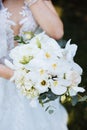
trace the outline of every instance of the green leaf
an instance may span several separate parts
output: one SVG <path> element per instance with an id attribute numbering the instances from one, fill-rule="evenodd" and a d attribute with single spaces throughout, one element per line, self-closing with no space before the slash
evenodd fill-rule
<path id="1" fill-rule="evenodd" d="M 16 35 L 15 37 L 14 35 L 14 40 L 21 44 L 26 44 L 26 43 L 23 38 L 24 37 Z"/>
<path id="2" fill-rule="evenodd" d="M 50 100 L 54 100 L 59 97 L 57 96 L 59 95 L 56 95 L 53 93 L 52 92 L 50 89 L 46 94 L 46 97 Z"/>
<path id="3" fill-rule="evenodd" d="M 46 93 L 42 94 L 40 94 L 39 99 L 45 100 L 46 98 Z"/>
<path id="4" fill-rule="evenodd" d="M 47 110 L 51 107 L 49 106 L 45 109 L 45 111 L 49 111 Z"/>
<path id="5" fill-rule="evenodd" d="M 36 39 L 36 43 L 39 49 L 40 48 L 41 50 L 41 43 L 39 39 L 37 37 Z"/>
<path id="6" fill-rule="evenodd" d="M 42 106 L 43 108 L 44 105 L 42 100 L 38 98 L 39 102 Z"/>
<path id="7" fill-rule="evenodd" d="M 83 102 L 87 100 L 87 96 L 86 95 L 82 97 L 77 101 L 79 102 Z"/>
<path id="8" fill-rule="evenodd" d="M 21 60 L 20 61 L 21 64 L 26 64 L 30 62 L 33 58 L 33 56 L 27 56 L 29 57 L 23 56 Z"/>
<path id="9" fill-rule="evenodd" d="M 14 35 L 14 40 L 20 40 L 20 36 L 16 35 L 15 37 Z"/>
<path id="10" fill-rule="evenodd" d="M 46 111 L 50 112 L 48 113 L 51 114 L 55 111 L 53 110 L 55 110 L 54 107 L 49 105 L 45 110 Z"/>
<path id="11" fill-rule="evenodd" d="M 74 96 L 73 96 L 71 100 L 72 105 L 75 106 L 78 102 L 78 95 Z"/>
<path id="12" fill-rule="evenodd" d="M 49 114 L 53 114 L 54 110 L 49 110 L 49 112 L 48 110 Z"/>

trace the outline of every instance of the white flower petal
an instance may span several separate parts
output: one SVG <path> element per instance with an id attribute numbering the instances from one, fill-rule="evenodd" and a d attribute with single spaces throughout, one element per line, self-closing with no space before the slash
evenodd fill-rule
<path id="1" fill-rule="evenodd" d="M 73 62 L 72 65 L 73 69 L 79 73 L 81 76 L 83 71 L 83 70 L 77 63 Z"/>
<path id="2" fill-rule="evenodd" d="M 86 90 L 84 88 L 80 87 L 73 87 L 74 90 L 78 92 L 84 92 Z"/>
<path id="3" fill-rule="evenodd" d="M 65 93 L 67 89 L 65 88 L 67 87 L 57 86 L 59 87 L 55 86 L 57 87 L 51 87 L 51 91 L 55 94 L 57 95 L 61 95 Z"/>
<path id="4" fill-rule="evenodd" d="M 69 89 L 70 96 L 74 96 L 79 92 L 84 92 L 86 90 L 84 88 L 80 87 L 74 87 L 73 85 L 73 87 Z"/>

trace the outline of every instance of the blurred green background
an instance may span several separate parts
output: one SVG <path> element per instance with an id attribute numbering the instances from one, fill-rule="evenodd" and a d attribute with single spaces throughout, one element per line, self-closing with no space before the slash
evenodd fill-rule
<path id="1" fill-rule="evenodd" d="M 78 50 L 75 57 L 75 61 L 83 68 L 82 83 L 80 85 L 84 87 L 86 90 L 85 94 L 87 95 L 87 0 L 52 0 L 55 7 L 58 12 L 58 13 L 62 20 L 64 25 L 64 35 L 63 40 L 66 41 L 72 38 L 71 43 L 74 43 L 78 45 Z M 65 104 L 65 106 L 69 114 L 69 119 L 68 126 L 69 130 L 87 130 L 87 102 L 82 102 L 84 103 L 79 103 L 74 107 L 68 104 Z"/>

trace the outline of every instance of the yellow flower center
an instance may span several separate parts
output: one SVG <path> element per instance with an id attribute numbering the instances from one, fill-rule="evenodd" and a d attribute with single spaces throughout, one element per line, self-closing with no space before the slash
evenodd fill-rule
<path id="1" fill-rule="evenodd" d="M 48 52 L 44 55 L 48 58 L 52 57 L 51 56 Z"/>
<path id="2" fill-rule="evenodd" d="M 42 69 L 41 68 L 40 73 L 41 75 L 45 73 L 46 72 Z"/>
<path id="3" fill-rule="evenodd" d="M 58 86 L 58 81 L 54 81 L 53 83 L 55 87 Z"/>
<path id="4" fill-rule="evenodd" d="M 57 66 L 57 64 L 52 64 L 52 66 L 55 70 Z"/>
<path id="5" fill-rule="evenodd" d="M 46 81 L 44 79 L 41 83 L 42 86 L 45 86 L 46 85 Z"/>

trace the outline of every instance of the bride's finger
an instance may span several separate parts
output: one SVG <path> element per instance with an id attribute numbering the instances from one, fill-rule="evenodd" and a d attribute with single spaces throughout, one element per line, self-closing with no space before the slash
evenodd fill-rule
<path id="1" fill-rule="evenodd" d="M 5 65 L 13 70 L 16 70 L 16 68 L 9 60 L 5 59 L 4 64 L 5 62 Z"/>

